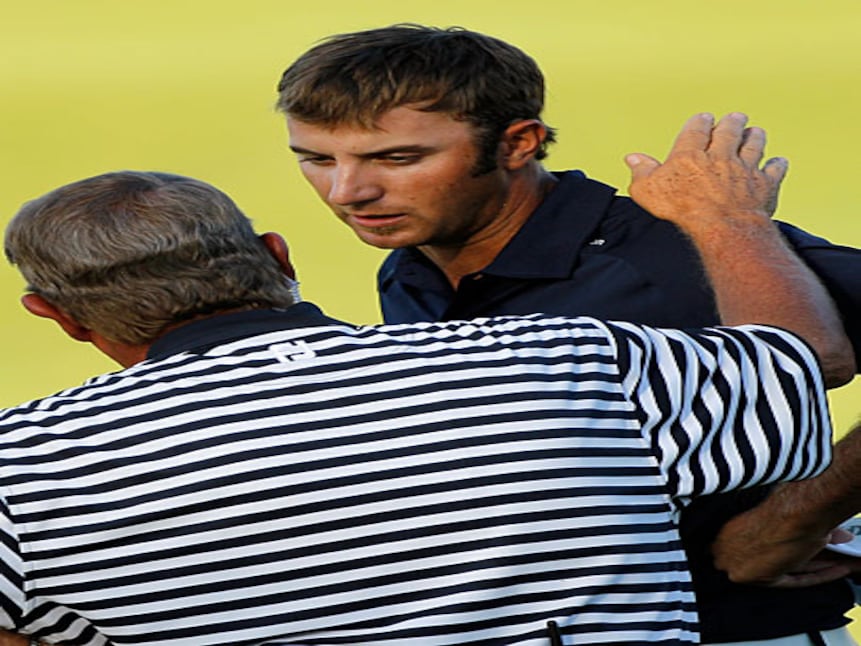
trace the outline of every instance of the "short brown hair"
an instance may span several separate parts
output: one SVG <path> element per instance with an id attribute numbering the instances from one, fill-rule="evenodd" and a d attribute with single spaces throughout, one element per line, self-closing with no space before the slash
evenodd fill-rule
<path id="1" fill-rule="evenodd" d="M 504 130 L 516 120 L 540 119 L 544 104 L 545 85 L 543 75 L 534 60 L 519 49 L 498 39 L 459 27 L 439 28 L 405 23 L 382 28 L 332 36 L 310 49 L 286 69 L 279 83 L 277 109 L 301 121 L 329 126 L 354 125 L 370 128 L 384 112 L 407 104 L 422 104 L 422 110 L 446 112 L 477 127 L 481 149 L 497 145 Z M 555 141 L 554 129 L 548 127 L 545 144 Z M 535 158 L 544 159 L 547 150 L 543 144 Z"/>
<path id="2" fill-rule="evenodd" d="M 290 306 L 296 300 L 280 267 L 254 232 L 250 222 L 227 195 L 202 181 L 167 173 L 126 171 L 100 175 L 66 185 L 24 205 L 6 228 L 5 253 L 28 282 L 28 289 L 70 314 L 81 324 L 115 341 L 137 345 L 152 342 L 167 326 L 201 315 L 237 308 Z"/>

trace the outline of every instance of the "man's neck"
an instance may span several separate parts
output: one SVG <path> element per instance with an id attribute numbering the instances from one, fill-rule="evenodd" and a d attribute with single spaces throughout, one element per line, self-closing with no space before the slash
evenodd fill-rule
<path id="1" fill-rule="evenodd" d="M 124 368 L 128 368 L 147 359 L 150 348 L 157 340 L 171 332 L 192 323 L 233 313 L 261 309 L 269 309 L 266 307 L 250 305 L 241 307 L 219 310 L 215 312 L 194 316 L 182 321 L 166 326 L 153 340 L 137 345 L 112 340 L 96 331 L 90 331 L 90 342 L 104 354 L 118 363 Z M 294 304 L 301 302 L 298 298 Z"/>
<path id="2" fill-rule="evenodd" d="M 478 272 L 488 266 L 517 233 L 550 191 L 554 188 L 557 180 L 539 164 L 535 164 L 516 176 L 512 182 L 505 200 L 492 225 L 482 234 L 458 244 L 438 245 L 424 245 L 417 248 L 443 272 L 454 289 L 458 287 L 460 281 L 464 276 Z"/>
<path id="3" fill-rule="evenodd" d="M 90 341 L 98 350 L 119 364 L 124 368 L 128 368 L 136 364 L 145 360 L 150 344 L 133 345 L 114 341 L 96 332 L 93 332 Z"/>

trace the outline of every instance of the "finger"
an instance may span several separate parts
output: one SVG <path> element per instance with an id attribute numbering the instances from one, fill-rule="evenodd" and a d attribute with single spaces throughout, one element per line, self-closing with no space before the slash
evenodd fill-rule
<path id="1" fill-rule="evenodd" d="M 764 154 L 766 139 L 765 131 L 762 128 L 754 127 L 744 129 L 742 136 L 742 141 L 739 150 L 739 155 L 743 162 L 752 168 L 757 168 Z"/>
<path id="2" fill-rule="evenodd" d="M 768 160 L 763 167 L 763 172 L 774 181 L 776 185 L 780 185 L 784 179 L 787 173 L 789 163 L 787 159 L 782 157 L 776 157 Z"/>
<path id="3" fill-rule="evenodd" d="M 648 176 L 661 165 L 659 161 L 645 154 L 639 153 L 632 153 L 625 156 L 625 162 L 631 171 L 632 177 L 632 183 Z"/>
<path id="4" fill-rule="evenodd" d="M 714 124 L 714 116 L 709 113 L 700 113 L 690 118 L 684 125 L 676 139 L 670 153 L 696 151 L 701 152 L 707 149 L 710 141 Z"/>
<path id="5" fill-rule="evenodd" d="M 734 157 L 738 155 L 747 121 L 747 116 L 742 113 L 735 112 L 725 116 L 717 123 L 712 132 L 710 145 L 707 150 L 710 154 L 726 157 Z"/>

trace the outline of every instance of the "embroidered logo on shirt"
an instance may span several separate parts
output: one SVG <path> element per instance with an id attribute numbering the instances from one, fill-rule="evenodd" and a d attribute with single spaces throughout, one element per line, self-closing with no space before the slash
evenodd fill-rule
<path id="1" fill-rule="evenodd" d="M 601 246 L 605 244 L 607 240 L 600 238 L 598 238 L 593 240 L 588 243 L 591 246 Z"/>
<path id="2" fill-rule="evenodd" d="M 279 362 L 286 363 L 311 359 L 317 355 L 306 342 L 300 340 L 295 342 L 286 342 L 272 345 L 268 348 L 275 356 Z"/>

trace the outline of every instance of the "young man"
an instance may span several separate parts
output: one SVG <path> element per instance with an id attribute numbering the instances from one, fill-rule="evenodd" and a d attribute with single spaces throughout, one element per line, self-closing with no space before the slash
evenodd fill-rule
<path id="1" fill-rule="evenodd" d="M 690 643 L 697 639 L 693 596 L 677 529 L 678 509 L 694 496 L 758 483 L 807 477 L 825 468 L 830 448 L 826 399 L 814 351 L 829 381 L 845 379 L 851 348 L 827 295 L 812 274 L 791 255 L 759 204 L 776 193 L 783 170 L 745 170 L 756 186 L 749 202 L 713 204 L 694 233 L 727 323 L 752 321 L 781 326 L 679 331 L 582 319 L 532 317 L 360 328 L 327 318 L 313 305 L 299 302 L 284 240 L 272 233 L 258 238 L 231 199 L 200 181 L 158 173 L 118 172 L 75 182 L 25 205 L 6 230 L 6 254 L 28 281 L 27 310 L 54 320 L 74 339 L 91 343 L 124 366 L 74 389 L 3 412 L 0 420 L 0 626 L 54 642 L 85 644 L 481 644 Z M 787 307 L 757 301 L 736 271 L 753 271 Z M 662 194 L 673 174 L 644 171 L 635 179 L 646 195 Z M 706 132 L 691 127 L 679 145 L 701 147 Z M 729 251 L 715 245 L 713 232 L 733 232 L 735 243 Z M 672 198 L 661 211 L 675 212 Z"/>
<path id="2" fill-rule="evenodd" d="M 630 190 L 637 202 L 615 195 L 615 189 L 586 178 L 581 171 L 550 173 L 540 164 L 554 132 L 540 120 L 545 86 L 539 69 L 527 55 L 505 42 L 467 30 L 402 25 L 332 37 L 308 51 L 286 70 L 279 85 L 279 108 L 286 114 L 291 144 L 305 176 L 328 206 L 366 243 L 394 250 L 381 267 L 378 282 L 383 315 L 387 322 L 433 321 L 503 314 L 543 313 L 593 316 L 671 327 L 711 325 L 719 322 L 714 297 L 689 237 L 699 204 L 685 173 L 676 174 L 674 189 L 682 217 L 666 217 L 645 194 Z M 800 644 L 808 643 L 808 633 L 833 630 L 846 622 L 842 615 L 853 603 L 850 589 L 842 581 L 808 590 L 774 591 L 731 585 L 712 565 L 707 546 L 724 520 L 760 499 L 764 490 L 739 496 L 703 500 L 685 518 L 686 546 L 693 565 L 705 642 L 725 642 L 795 636 Z M 861 354 L 861 253 L 834 245 L 780 222 L 778 228 L 802 259 L 818 274 L 838 306 L 857 356 Z M 746 127 L 745 115 L 726 116 L 711 138 L 718 147 L 742 137 L 761 143 L 763 131 Z M 692 161 L 710 162 L 705 173 L 725 174 L 731 158 L 709 159 L 714 150 L 691 151 Z M 760 163 L 762 145 L 740 149 L 748 167 Z M 649 170 L 656 162 L 641 155 L 628 158 Z M 773 299 L 763 284 L 755 298 Z M 707 116 L 697 116 L 703 127 L 710 124 Z M 759 278 L 752 272 L 744 278 L 755 283 Z"/>

